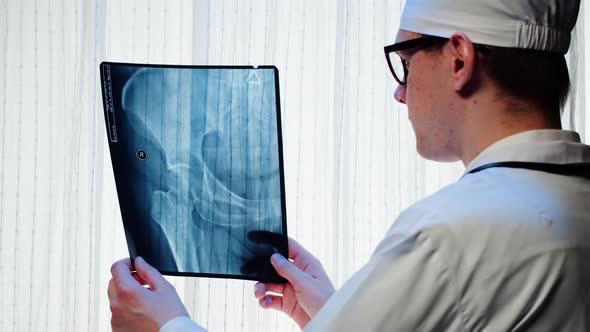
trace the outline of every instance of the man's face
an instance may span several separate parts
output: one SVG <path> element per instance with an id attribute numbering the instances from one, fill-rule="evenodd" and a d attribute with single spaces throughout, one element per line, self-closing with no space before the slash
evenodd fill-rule
<path id="1" fill-rule="evenodd" d="M 458 161 L 458 154 L 455 148 L 456 136 L 455 130 L 456 116 L 453 111 L 451 79 L 447 73 L 452 63 L 446 63 L 444 49 L 442 54 L 435 52 L 427 52 L 423 50 L 406 50 L 397 53 L 408 62 L 408 74 L 406 86 L 399 85 L 395 91 L 394 96 L 398 102 L 407 104 L 409 119 L 413 127 L 416 137 L 417 151 L 424 158 L 437 161 Z M 399 29 L 396 39 L 396 43 L 421 37 L 420 34 Z"/>

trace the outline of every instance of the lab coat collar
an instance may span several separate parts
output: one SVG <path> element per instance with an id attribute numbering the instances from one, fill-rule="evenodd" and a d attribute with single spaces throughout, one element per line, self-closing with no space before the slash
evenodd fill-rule
<path id="1" fill-rule="evenodd" d="M 511 161 L 534 162 L 560 164 L 590 162 L 590 146 L 581 143 L 579 134 L 573 131 L 550 129 L 544 129 L 542 130 L 533 130 L 520 133 L 501 139 L 485 149 L 467 165 L 464 174 L 465 174 L 478 167 L 489 163 Z"/>

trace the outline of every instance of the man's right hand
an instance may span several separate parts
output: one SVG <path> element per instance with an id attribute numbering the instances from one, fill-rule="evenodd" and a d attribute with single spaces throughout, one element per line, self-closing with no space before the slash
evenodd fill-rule
<path id="1" fill-rule="evenodd" d="M 270 308 L 284 312 L 289 316 L 303 329 L 335 291 L 332 284 L 318 259 L 316 258 L 293 239 L 289 238 L 288 243 L 290 261 L 279 254 L 274 254 L 271 258 L 271 263 L 278 274 L 288 280 L 287 284 L 264 283 L 256 283 L 255 288 L 255 296 L 263 308 Z"/>

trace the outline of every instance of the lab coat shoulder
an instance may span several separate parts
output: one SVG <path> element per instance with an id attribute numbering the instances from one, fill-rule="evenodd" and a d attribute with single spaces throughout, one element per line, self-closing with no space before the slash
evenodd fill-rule
<path id="1" fill-rule="evenodd" d="M 454 241 L 456 250 L 471 250 L 476 247 L 491 251 L 506 248 L 519 251 L 526 251 L 529 255 L 570 247 L 589 246 L 587 238 L 590 238 L 590 224 L 587 217 L 590 213 L 590 182 L 586 182 L 570 177 L 559 176 L 525 170 L 503 169 L 487 169 L 485 173 L 469 175 L 434 194 L 423 199 L 401 213 L 380 245 L 395 243 L 395 239 L 431 228 L 444 226 L 447 230 L 445 234 L 448 241 Z"/>
<path id="2" fill-rule="evenodd" d="M 538 328 L 542 331 L 573 330 L 588 323 L 584 321 L 590 311 L 590 265 L 583 263 L 590 259 L 588 236 L 590 228 L 588 217 L 590 210 L 587 193 L 588 185 L 570 178 L 517 170 L 499 169 L 475 176 L 469 176 L 420 201 L 402 213 L 374 252 L 375 257 L 395 257 L 391 253 L 405 250 L 407 239 L 423 237 L 432 244 L 450 279 L 446 285 L 452 288 L 462 326 L 467 330 L 500 331 L 521 327 Z"/>

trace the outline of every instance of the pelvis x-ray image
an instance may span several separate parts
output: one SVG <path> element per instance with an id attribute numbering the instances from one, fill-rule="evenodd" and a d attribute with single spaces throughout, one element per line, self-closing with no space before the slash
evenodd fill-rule
<path id="1" fill-rule="evenodd" d="M 277 69 L 272 66 L 253 67 L 201 66 L 167 66 L 109 63 L 101 63 L 101 73 L 106 126 L 118 194 L 129 251 L 132 257 L 140 255 L 164 274 L 235 278 L 268 281 L 283 281 L 272 268 L 268 259 L 275 251 L 287 255 L 287 242 Z"/>

